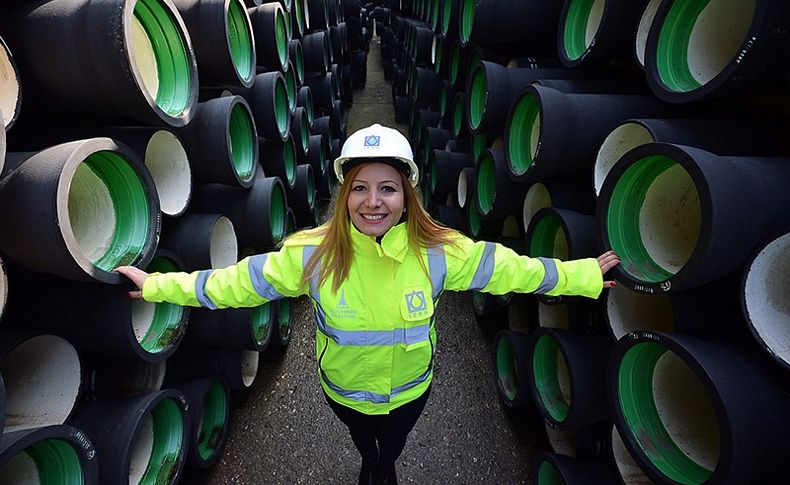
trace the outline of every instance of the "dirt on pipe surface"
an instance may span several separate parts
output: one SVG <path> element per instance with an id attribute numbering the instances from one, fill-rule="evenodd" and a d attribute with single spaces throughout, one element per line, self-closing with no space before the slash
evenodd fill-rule
<path id="1" fill-rule="evenodd" d="M 396 465 L 399 483 L 467 483 L 514 484 L 527 482 L 533 456 L 541 450 L 550 450 L 543 423 L 535 411 L 507 412 L 500 403 L 494 383 L 491 342 L 495 329 L 481 326 L 476 322 L 470 293 L 446 293 L 438 306 L 436 319 L 438 342 L 431 396 Z M 346 428 L 334 415 L 326 403 L 318 381 L 315 354 L 315 322 L 308 298 L 303 296 L 292 303 L 294 328 L 290 345 L 286 350 L 269 349 L 262 354 L 258 376 L 248 392 L 233 394 L 230 430 L 224 452 L 211 469 L 204 471 L 186 470 L 180 483 L 227 484 L 298 484 L 356 483 L 361 460 Z M 373 38 L 370 45 L 366 88 L 354 92 L 354 104 L 347 117 L 348 133 L 374 123 L 396 127 L 406 134 L 407 126 L 395 124 L 390 85 L 383 78 L 378 38 Z"/>

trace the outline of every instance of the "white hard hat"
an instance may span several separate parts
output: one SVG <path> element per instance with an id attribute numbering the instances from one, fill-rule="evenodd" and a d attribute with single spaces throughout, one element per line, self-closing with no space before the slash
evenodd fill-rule
<path id="1" fill-rule="evenodd" d="M 398 131 L 379 124 L 375 124 L 356 131 L 348 137 L 342 147 L 340 156 L 334 162 L 334 171 L 338 180 L 342 184 L 344 179 L 343 168 L 346 163 L 350 165 L 353 160 L 372 159 L 378 158 L 401 162 L 406 166 L 402 167 L 408 170 L 407 176 L 412 187 L 417 185 L 419 178 L 418 168 L 413 160 L 413 154 L 407 138 Z"/>

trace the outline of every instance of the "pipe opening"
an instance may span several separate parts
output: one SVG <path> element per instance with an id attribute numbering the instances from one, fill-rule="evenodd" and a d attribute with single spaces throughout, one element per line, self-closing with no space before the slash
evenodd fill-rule
<path id="1" fill-rule="evenodd" d="M 286 88 L 286 92 L 287 102 L 289 114 L 292 114 L 296 107 L 297 101 L 296 74 L 295 69 L 292 64 L 291 64 L 289 69 L 283 74 Z M 279 126 L 279 120 L 278 123 Z"/>
<path id="2" fill-rule="evenodd" d="M 508 135 L 508 147 L 509 161 L 513 174 L 522 175 L 528 172 L 531 168 L 537 155 L 541 128 L 540 104 L 533 94 L 527 94 L 518 100 L 512 115 Z"/>
<path id="3" fill-rule="evenodd" d="M 453 115 L 452 126 L 454 137 L 457 138 L 460 136 L 463 126 L 463 121 L 464 107 L 463 98 L 460 96 L 456 96 L 453 106 Z"/>
<path id="4" fill-rule="evenodd" d="M 307 170 L 307 193 L 308 203 L 310 207 L 314 206 L 317 199 L 315 192 L 316 192 L 314 174 L 312 170 Z"/>
<path id="5" fill-rule="evenodd" d="M 443 1 L 443 11 L 441 25 L 441 30 L 442 34 L 446 36 L 450 29 L 450 19 L 451 21 L 453 2 L 451 1 Z"/>
<path id="6" fill-rule="evenodd" d="M 565 358 L 556 339 L 548 335 L 541 335 L 535 345 L 533 357 L 533 376 L 538 398 L 543 409 L 557 422 L 563 422 L 568 417 L 571 401 L 571 383 L 567 365 Z"/>
<path id="7" fill-rule="evenodd" d="M 606 301 L 606 312 L 611 334 L 617 340 L 630 333 L 640 330 L 666 332 L 672 332 L 676 331 L 675 317 L 670 298 L 666 293 L 652 294 L 638 293 L 626 288 L 621 284 L 610 289 Z"/>
<path id="8" fill-rule="evenodd" d="M 668 478 L 683 483 L 701 483 L 709 479 L 717 465 L 721 448 L 718 421 L 712 404 L 702 383 L 691 368 L 676 354 L 659 343 L 639 343 L 630 348 L 622 358 L 617 370 L 617 393 L 624 419 L 630 435 L 654 466 Z"/>
<path id="9" fill-rule="evenodd" d="M 508 307 L 507 318 L 509 330 L 524 334 L 529 334 L 531 322 L 532 318 L 533 318 L 532 313 L 527 305 L 522 303 L 511 303 Z"/>
<path id="10" fill-rule="evenodd" d="M 268 334 L 268 330 L 271 324 L 271 307 L 269 303 L 266 303 L 252 309 L 252 322 L 253 332 L 257 344 L 262 345 Z"/>
<path id="11" fill-rule="evenodd" d="M 162 212 L 170 216 L 177 216 L 184 212 L 190 200 L 192 188 L 191 182 L 192 178 L 188 157 L 182 144 L 175 134 L 167 130 L 158 130 L 150 138 L 145 150 L 145 163 L 153 178 L 156 186 Z"/>
<path id="12" fill-rule="evenodd" d="M 784 235 L 771 242 L 762 249 L 747 270 L 744 292 L 744 301 L 747 320 L 757 338 L 767 347 L 769 354 L 790 366 L 790 300 L 783 290 L 790 281 L 790 235 Z"/>
<path id="13" fill-rule="evenodd" d="M 540 464 L 538 471 L 538 478 L 537 482 L 541 485 L 565 485 L 565 481 L 560 473 L 554 465 L 547 460 L 543 460 Z"/>
<path id="14" fill-rule="evenodd" d="M 14 66 L 10 52 L 0 37 L 0 113 L 2 114 L 4 127 L 7 128 L 15 118 L 19 100 L 21 84 Z M 0 162 L 0 170 L 2 167 L 2 162 Z"/>
<path id="15" fill-rule="evenodd" d="M 473 31 L 476 9 L 476 0 L 462 0 L 460 7 L 459 16 L 460 16 L 459 35 L 460 39 L 463 44 L 467 44 Z"/>
<path id="16" fill-rule="evenodd" d="M 435 153 L 432 149 L 431 151 L 429 160 L 428 175 L 430 178 L 430 192 L 435 192 L 437 186 L 438 180 L 438 171 L 436 158 Z"/>
<path id="17" fill-rule="evenodd" d="M 469 118 L 471 127 L 476 131 L 480 126 L 485 114 L 488 95 L 487 80 L 486 72 L 482 63 L 478 63 L 474 69 L 472 75 L 472 79 L 469 96 Z"/>
<path id="18" fill-rule="evenodd" d="M 300 122 L 300 142 L 302 149 L 302 153 L 308 153 L 309 147 L 309 142 L 310 132 L 307 119 L 306 112 L 303 112 L 299 118 Z"/>
<path id="19" fill-rule="evenodd" d="M 461 170 L 458 180 L 457 189 L 457 193 L 458 203 L 459 207 L 464 208 L 467 203 L 467 175 L 465 170 Z"/>
<path id="20" fill-rule="evenodd" d="M 269 219 L 271 225 L 272 237 L 276 240 L 280 240 L 284 236 L 285 224 L 285 219 L 287 207 L 285 193 L 281 184 L 275 183 L 272 187 L 270 203 Z"/>
<path id="21" fill-rule="evenodd" d="M 7 303 L 8 295 L 8 277 L 5 266 L 0 258 L 0 319 L 2 319 L 5 307 Z"/>
<path id="22" fill-rule="evenodd" d="M 191 96 L 195 84 L 191 68 L 190 57 L 187 51 L 185 36 L 180 27 L 177 18 L 167 5 L 159 0 L 139 0 L 135 3 L 131 24 L 128 49 L 133 71 L 138 85 L 155 103 L 157 107 L 170 116 L 181 116 L 190 104 Z"/>
<path id="23" fill-rule="evenodd" d="M 53 438 L 37 442 L 26 448 L 9 460 L 0 470 L 0 483 L 20 484 L 83 483 L 84 477 L 79 455 L 70 443 L 61 439 Z"/>
<path id="24" fill-rule="evenodd" d="M 278 320 L 280 340 L 285 341 L 289 339 L 292 327 L 291 326 L 291 320 L 290 301 L 288 298 L 280 300 L 279 305 Z"/>
<path id="25" fill-rule="evenodd" d="M 576 430 L 557 430 L 546 423 L 545 428 L 550 445 L 555 453 L 564 455 L 572 458 L 576 456 Z"/>
<path id="26" fill-rule="evenodd" d="M 233 105 L 230 116 L 228 129 L 230 156 L 235 170 L 241 180 L 248 181 L 254 176 L 254 171 L 256 150 L 257 136 L 251 114 L 245 104 L 237 102 Z M 280 105 L 278 102 L 276 110 L 279 118 L 280 112 Z"/>
<path id="27" fill-rule="evenodd" d="M 71 413 L 78 397 L 81 384 L 81 367 L 79 357 L 74 347 L 67 340 L 51 335 L 40 335 L 24 341 L 9 353 L 0 363 L 0 371 L 5 382 L 5 433 L 50 425 L 64 424 Z"/>
<path id="28" fill-rule="evenodd" d="M 689 260 L 700 236 L 702 212 L 699 194 L 691 176 L 680 164 L 665 156 L 654 155 L 641 159 L 627 169 L 615 185 L 608 209 L 606 223 L 608 235 L 613 248 L 623 259 L 622 269 L 636 279 L 653 283 L 664 281 L 679 271 Z"/>
<path id="29" fill-rule="evenodd" d="M 138 298 L 131 301 L 131 319 L 132 327 L 136 340 L 145 351 L 154 354 L 160 353 L 168 349 L 176 343 L 183 333 L 182 323 L 185 322 L 185 311 L 182 306 L 166 303 L 150 303 Z M 157 257 L 145 268 L 149 272 L 158 272 L 162 273 L 182 271 L 171 259 L 164 257 Z"/>
<path id="30" fill-rule="evenodd" d="M 289 139 L 283 146 L 283 161 L 286 174 L 286 181 L 290 188 L 295 183 L 296 173 L 296 153 L 293 139 Z"/>
<path id="31" fill-rule="evenodd" d="M 276 121 L 279 133 L 281 137 L 286 137 L 288 130 L 288 122 L 290 113 L 289 102 L 286 83 L 283 76 L 279 76 L 275 78 L 274 93 L 274 106 Z"/>
<path id="32" fill-rule="evenodd" d="M 757 0 L 679 0 L 672 4 L 659 30 L 656 56 L 658 77 L 665 87 L 672 91 L 683 93 L 694 91 L 711 81 L 735 60 L 741 50 L 754 18 Z"/>
<path id="33" fill-rule="evenodd" d="M 457 43 L 453 43 L 450 53 L 450 75 L 449 77 L 451 84 L 455 85 L 458 79 L 460 68 L 460 47 Z"/>
<path id="34" fill-rule="evenodd" d="M 217 269 L 226 267 L 236 263 L 238 254 L 238 246 L 237 239 L 232 222 L 226 216 L 219 216 L 212 228 L 210 239 L 210 256 L 211 268 Z"/>
<path id="35" fill-rule="evenodd" d="M 571 0 L 567 10 L 563 33 L 563 47 L 567 58 L 571 60 L 579 60 L 593 44 L 602 20 L 606 0 Z"/>
<path id="36" fill-rule="evenodd" d="M 569 318 L 567 306 L 564 304 L 555 304 L 549 305 L 538 301 L 538 324 L 541 327 L 569 330 Z"/>
<path id="37" fill-rule="evenodd" d="M 243 350 L 241 354 L 240 370 L 242 383 L 244 387 L 249 387 L 253 382 L 257 374 L 259 357 L 260 353 L 256 351 Z"/>
<path id="38" fill-rule="evenodd" d="M 232 0 L 228 3 L 226 19 L 226 25 L 227 39 L 233 65 L 238 76 L 245 84 L 251 82 L 256 72 L 255 65 L 255 56 L 251 31 L 248 15 L 238 0 Z"/>
<path id="39" fill-rule="evenodd" d="M 275 40 L 278 58 L 280 66 L 285 66 L 288 58 L 288 43 L 289 39 L 288 34 L 288 29 L 286 25 L 285 17 L 281 8 L 275 9 Z"/>
<path id="40" fill-rule="evenodd" d="M 448 105 L 449 89 L 449 85 L 445 83 L 440 85 L 439 92 L 439 113 L 442 118 L 444 118 L 447 112 Z"/>
<path id="41" fill-rule="evenodd" d="M 486 148 L 487 136 L 485 133 L 479 133 L 472 136 L 472 150 L 473 160 L 477 161 Z"/>
<path id="42" fill-rule="evenodd" d="M 88 156 L 77 167 L 70 182 L 68 192 L 68 223 L 80 252 L 95 266 L 105 271 L 111 271 L 117 266 L 131 264 L 140 257 L 148 240 L 150 219 L 148 195 L 137 173 L 122 155 L 108 151 L 98 151 Z"/>
<path id="43" fill-rule="evenodd" d="M 530 186 L 525 197 L 522 213 L 522 219 L 523 227 L 528 228 L 534 216 L 540 209 L 552 207 L 551 197 L 547 188 L 544 184 L 537 182 Z"/>
<path id="44" fill-rule="evenodd" d="M 498 339 L 496 351 L 497 377 L 500 387 L 508 400 L 512 401 L 517 398 L 519 377 L 518 372 L 518 366 L 516 358 L 516 353 L 512 343 L 505 333 Z"/>
<path id="45" fill-rule="evenodd" d="M 496 170 L 493 158 L 489 152 L 486 152 L 480 157 L 477 180 L 477 194 L 478 206 L 483 214 L 488 214 L 493 208 L 496 195 Z"/>
<path id="46" fill-rule="evenodd" d="M 216 454 L 223 440 L 228 406 L 228 397 L 222 385 L 215 381 L 206 392 L 203 403 L 202 414 L 200 420 L 201 425 L 197 435 L 197 449 L 198 453 L 203 460 L 208 460 Z"/>
<path id="47" fill-rule="evenodd" d="M 468 211 L 467 211 L 470 233 L 471 237 L 477 237 L 480 232 L 482 228 L 482 222 L 480 213 L 477 207 L 476 201 L 470 199 L 468 204 Z"/>
<path id="48" fill-rule="evenodd" d="M 555 215 L 550 213 L 546 213 L 541 218 L 534 228 L 530 242 L 530 256 L 537 257 L 557 258 L 564 261 L 569 259 L 569 247 L 566 234 L 559 218 Z"/>
<path id="49" fill-rule="evenodd" d="M 638 123 L 632 122 L 627 122 L 619 125 L 606 137 L 597 153 L 596 160 L 594 166 L 594 186 L 596 195 L 600 195 L 600 191 L 606 177 L 616 163 L 625 153 L 638 146 L 653 142 L 655 141 L 649 130 L 644 126 Z"/>
<path id="50" fill-rule="evenodd" d="M 647 38 L 658 8 L 662 0 L 650 0 L 650 1 L 645 8 L 640 19 L 635 40 L 635 52 L 639 65 L 644 68 L 645 64 L 645 57 Z"/>
<path id="51" fill-rule="evenodd" d="M 613 425 L 611 435 L 612 455 L 619 473 L 624 483 L 638 485 L 652 485 L 653 483 L 643 472 L 637 464 L 624 444 L 619 432 Z"/>
<path id="52" fill-rule="evenodd" d="M 156 483 L 169 482 L 177 470 L 182 455 L 184 431 L 184 420 L 181 410 L 174 400 L 169 398 L 163 400 L 154 407 L 152 411 L 143 418 L 132 446 L 132 455 L 130 460 L 129 483 Z"/>
<path id="53" fill-rule="evenodd" d="M 296 66 L 295 64 L 296 72 L 296 80 L 300 86 L 304 83 L 304 62 L 303 51 L 300 43 L 296 50 Z"/>

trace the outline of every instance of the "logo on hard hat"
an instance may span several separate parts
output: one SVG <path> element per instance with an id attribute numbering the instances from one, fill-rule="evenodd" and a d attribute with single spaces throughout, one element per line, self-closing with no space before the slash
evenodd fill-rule
<path id="1" fill-rule="evenodd" d="M 379 147 L 380 145 L 380 136 L 374 135 L 368 135 L 370 136 L 365 136 L 364 141 L 364 147 Z"/>

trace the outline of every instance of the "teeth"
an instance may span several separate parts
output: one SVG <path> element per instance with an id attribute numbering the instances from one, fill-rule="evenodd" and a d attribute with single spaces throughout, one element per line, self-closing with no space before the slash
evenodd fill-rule
<path id="1" fill-rule="evenodd" d="M 363 215 L 363 218 L 370 220 L 380 220 L 382 219 L 387 215 L 383 214 L 378 214 L 374 215 Z"/>

